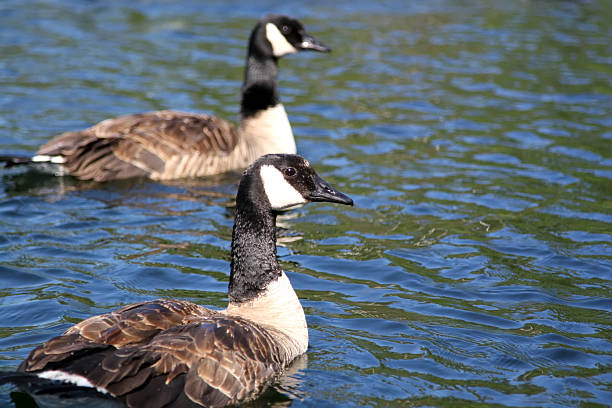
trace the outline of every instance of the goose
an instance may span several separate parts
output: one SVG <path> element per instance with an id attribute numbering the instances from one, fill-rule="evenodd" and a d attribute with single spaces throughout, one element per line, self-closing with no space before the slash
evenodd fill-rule
<path id="1" fill-rule="evenodd" d="M 166 110 L 143 113 L 107 119 L 85 130 L 66 132 L 58 135 L 39 148 L 33 157 L 0 156 L 0 160 L 6 167 L 29 164 L 41 170 L 59 175 L 71 175 L 83 180 L 104 181 L 142 176 L 157 180 L 207 176 L 237 170 L 241 171 L 260 156 L 269 153 L 296 153 L 295 141 L 285 109 L 280 102 L 277 87 L 278 58 L 304 50 L 327 52 L 332 50 L 308 34 L 299 20 L 283 15 L 269 15 L 257 23 L 250 34 L 240 106 L 241 118 L 238 128 L 228 121 L 209 115 Z"/>
<path id="2" fill-rule="evenodd" d="M 279 376 L 292 360 L 306 351 L 308 346 L 308 332 L 304 312 L 297 296 L 276 257 L 276 213 L 309 202 L 326 202 L 353 205 L 352 199 L 335 189 L 319 177 L 308 161 L 298 155 L 272 154 L 258 158 L 242 175 L 236 197 L 236 211 L 231 243 L 231 269 L 228 290 L 229 304 L 225 310 L 212 310 L 187 301 L 163 299 L 132 304 L 106 314 L 89 318 L 33 350 L 13 375 L 19 375 L 46 381 L 58 386 L 69 384 L 84 388 L 130 407 L 217 407 L 235 404 L 253 399 Z"/>

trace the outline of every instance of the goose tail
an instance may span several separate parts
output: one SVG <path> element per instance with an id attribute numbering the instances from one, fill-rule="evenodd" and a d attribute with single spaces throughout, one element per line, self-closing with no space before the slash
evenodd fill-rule
<path id="1" fill-rule="evenodd" d="M 20 156 L 0 155 L 0 166 L 7 168 L 23 165 L 27 165 L 32 163 L 32 158 L 30 157 Z"/>
<path id="2" fill-rule="evenodd" d="M 26 400 L 33 399 L 39 407 L 68 408 L 73 408 L 76 406 L 83 406 L 99 408 L 117 408 L 125 406 L 112 397 L 98 392 L 94 388 L 79 386 L 71 383 L 43 378 L 31 373 L 15 372 L 0 372 L 0 389 L 3 392 L 11 391 L 11 397 L 18 406 L 30 407 L 35 405 L 27 405 Z"/>

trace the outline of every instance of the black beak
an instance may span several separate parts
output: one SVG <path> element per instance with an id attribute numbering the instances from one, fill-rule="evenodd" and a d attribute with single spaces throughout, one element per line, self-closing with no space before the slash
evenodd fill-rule
<path id="1" fill-rule="evenodd" d="M 331 48 L 328 47 L 313 37 L 305 33 L 302 37 L 302 41 L 299 45 L 300 50 L 311 50 L 321 52 L 331 52 Z"/>
<path id="2" fill-rule="evenodd" d="M 315 181 L 316 189 L 311 193 L 307 199 L 314 202 L 329 202 L 342 204 L 349 205 L 353 206 L 353 201 L 351 198 L 335 189 L 328 183 L 317 175 L 315 177 Z"/>

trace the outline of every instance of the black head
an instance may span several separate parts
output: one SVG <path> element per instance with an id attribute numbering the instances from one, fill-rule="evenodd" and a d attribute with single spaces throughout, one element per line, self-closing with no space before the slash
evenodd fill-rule
<path id="1" fill-rule="evenodd" d="M 246 179 L 252 180 L 257 178 L 262 184 L 257 183 L 263 190 L 260 195 L 261 200 L 265 199 L 272 210 L 284 210 L 291 207 L 309 202 L 329 202 L 349 205 L 353 205 L 353 200 L 349 197 L 333 188 L 329 183 L 319 177 L 308 161 L 300 156 L 288 154 L 269 154 L 259 158 L 246 170 L 240 184 L 239 191 L 244 190 L 243 181 L 246 185 Z"/>
<path id="2" fill-rule="evenodd" d="M 304 50 L 309 50 L 323 52 L 331 52 L 330 48 L 308 34 L 301 23 L 297 20 L 284 15 L 269 15 L 260 21 L 253 31 L 251 38 L 251 47 L 258 47 L 259 51 L 273 57 L 278 58 L 288 54 L 295 53 Z"/>
<path id="3" fill-rule="evenodd" d="M 282 270 L 276 258 L 276 211 L 282 210 L 311 201 L 331 202 L 352 205 L 353 200 L 333 188 L 318 176 L 308 161 L 298 155 L 282 154 L 269 154 L 259 158 L 243 173 L 238 190 L 236 202 L 237 208 L 232 238 L 232 256 L 229 289 L 230 303 L 240 303 L 253 299 L 265 290 L 269 283 L 281 276 Z"/>

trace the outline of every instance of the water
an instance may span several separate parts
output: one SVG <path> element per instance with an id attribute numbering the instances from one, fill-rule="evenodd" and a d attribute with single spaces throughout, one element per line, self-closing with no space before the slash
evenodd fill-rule
<path id="1" fill-rule="evenodd" d="M 281 383 L 259 401 L 263 405 L 320 407 L 447 406 L 605 406 L 612 402 L 612 45 L 612 4 L 608 1 L 436 2 L 371 1 L 307 2 L 227 2 L 4 0 L 0 5 L 0 151 L 27 154 L 60 131 L 82 128 L 111 116 L 164 108 L 212 113 L 225 118 L 236 118 L 247 36 L 255 20 L 271 11 L 299 16 L 310 32 L 334 48 L 332 55 L 302 54 L 281 60 L 281 96 L 289 113 L 300 153 L 310 159 L 323 177 L 355 199 L 355 208 L 313 203 L 279 218 L 279 258 L 303 301 L 310 330 L 310 349 Z M 32 348 L 86 317 L 132 302 L 174 296 L 219 309 L 225 306 L 235 177 L 165 183 L 136 180 L 95 185 L 12 170 L 0 177 L 0 370 L 13 370 Z M 3 387 L 0 405 L 15 406 Z"/>

